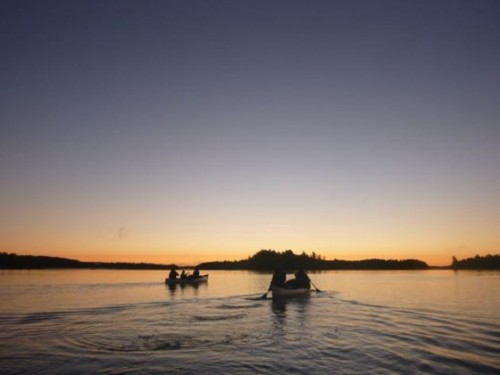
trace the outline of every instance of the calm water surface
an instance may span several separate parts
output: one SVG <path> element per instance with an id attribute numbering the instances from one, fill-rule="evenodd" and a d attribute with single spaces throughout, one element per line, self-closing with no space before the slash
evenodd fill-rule
<path id="1" fill-rule="evenodd" d="M 313 292 L 310 297 L 277 301 L 256 299 L 267 290 L 270 274 L 234 271 L 210 271 L 209 283 L 203 285 L 168 288 L 164 283 L 165 271 L 81 270 L 33 270 L 29 271 L 0 271 L 0 370 L 2 374 L 21 373 L 193 373 L 234 374 L 274 373 L 317 374 L 401 373 L 410 374 L 500 374 L 500 272 L 406 271 L 333 271 L 311 274 L 314 283 L 322 292 Z"/>

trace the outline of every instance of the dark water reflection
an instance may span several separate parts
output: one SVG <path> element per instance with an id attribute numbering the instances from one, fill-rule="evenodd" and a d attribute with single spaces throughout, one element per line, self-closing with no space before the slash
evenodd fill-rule
<path id="1" fill-rule="evenodd" d="M 182 295 L 185 293 L 183 292 L 187 290 L 191 292 L 192 296 L 198 296 L 199 294 L 199 290 L 202 289 L 207 288 L 207 283 L 183 284 L 169 284 L 165 283 L 166 287 L 169 291 L 171 297 L 175 297 L 177 294 Z"/>
<path id="2" fill-rule="evenodd" d="M 311 298 L 310 296 L 299 296 L 301 297 L 287 298 L 280 298 L 272 299 L 271 308 L 272 306 L 272 312 L 277 315 L 282 316 L 286 316 L 287 307 L 293 308 L 293 311 L 299 313 L 306 313 L 307 307 L 310 304 Z"/>
<path id="3" fill-rule="evenodd" d="M 215 273 L 208 284 L 167 286 L 160 277 L 156 283 L 131 275 L 135 278 L 112 283 L 93 279 L 89 283 L 71 281 L 53 284 L 49 291 L 44 283 L 37 284 L 22 282 L 0 284 L 0 296 L 3 302 L 0 318 L 0 366 L 3 374 L 44 372 L 49 373 L 206 373 L 229 374 L 243 373 L 280 374 L 434 373 L 441 374 L 500 374 L 500 312 L 497 308 L 499 277 L 478 275 L 466 277 L 466 283 L 452 275 L 434 274 L 382 274 L 356 273 L 354 279 L 349 273 L 314 275 L 315 283 L 326 292 L 288 299 L 258 299 L 267 288 L 269 277 L 257 275 Z M 360 285 L 369 285 L 370 279 L 380 293 L 391 291 L 396 297 L 372 293 L 362 297 Z M 465 298 L 473 293 L 483 295 L 482 310 L 476 310 Z M 412 300 L 407 302 L 405 295 L 410 288 Z M 396 287 L 392 285 L 396 279 L 401 283 Z M 327 285 L 338 285 L 338 291 Z M 74 293 L 79 299 L 71 299 Z"/>

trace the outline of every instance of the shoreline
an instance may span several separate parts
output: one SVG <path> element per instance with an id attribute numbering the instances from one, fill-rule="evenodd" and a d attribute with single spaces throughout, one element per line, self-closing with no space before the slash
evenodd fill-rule
<path id="1" fill-rule="evenodd" d="M 360 270 L 500 270 L 500 254 L 481 256 L 459 260 L 454 257 L 452 264 L 445 266 L 429 266 L 424 262 L 417 259 L 390 260 L 374 258 L 356 261 L 342 260 L 327 260 L 305 254 L 297 255 L 290 251 L 279 253 L 268 250 L 262 250 L 246 260 L 234 261 L 224 261 L 204 262 L 197 265 L 187 266 L 181 266 L 174 264 L 137 263 L 121 262 L 84 262 L 73 259 L 45 256 L 19 255 L 12 253 L 0 252 L 0 270 L 13 269 L 21 270 L 42 269 L 93 269 L 152 270 L 161 270 L 165 271 L 174 268 L 190 270 L 196 268 L 207 270 L 232 270 L 266 272 L 271 272 L 278 268 L 284 268 L 287 272 L 301 268 L 311 271 Z"/>

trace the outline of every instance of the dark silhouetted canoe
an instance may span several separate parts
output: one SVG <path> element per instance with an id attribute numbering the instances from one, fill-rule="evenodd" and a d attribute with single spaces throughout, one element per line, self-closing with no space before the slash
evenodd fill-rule
<path id="1" fill-rule="evenodd" d="M 273 286 L 272 289 L 272 297 L 275 298 L 284 298 L 288 297 L 305 296 L 309 295 L 310 291 L 310 289 L 306 288 L 297 288 L 293 289 L 289 288 L 283 288 L 275 286 Z"/>
<path id="2" fill-rule="evenodd" d="M 188 277 L 183 279 L 179 278 L 173 279 L 165 278 L 165 283 L 169 285 L 173 285 L 198 284 L 203 283 L 208 281 L 208 274 L 195 278 L 191 277 Z"/>

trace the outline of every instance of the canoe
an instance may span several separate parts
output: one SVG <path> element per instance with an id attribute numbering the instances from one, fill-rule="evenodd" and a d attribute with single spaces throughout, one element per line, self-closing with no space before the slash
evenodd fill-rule
<path id="1" fill-rule="evenodd" d="M 208 276 L 210 275 L 206 274 L 208 275 L 204 275 L 197 278 L 189 278 L 179 279 L 181 278 L 171 279 L 167 278 L 165 279 L 165 283 L 169 285 L 175 285 L 198 284 L 203 283 L 208 281 Z"/>
<path id="2" fill-rule="evenodd" d="M 283 298 L 288 297 L 305 296 L 309 294 L 310 293 L 310 289 L 306 288 L 295 288 L 297 289 L 284 288 L 273 286 L 272 289 L 272 294 L 273 298 Z"/>

